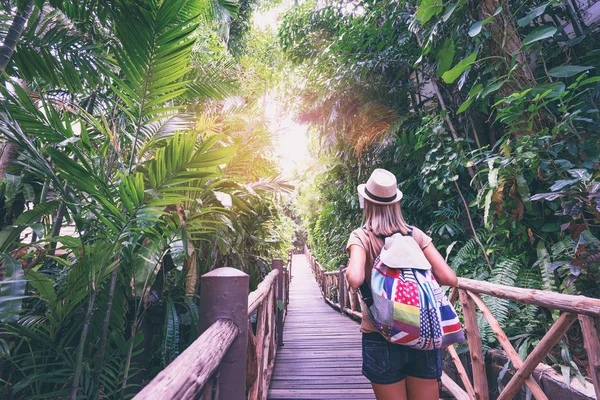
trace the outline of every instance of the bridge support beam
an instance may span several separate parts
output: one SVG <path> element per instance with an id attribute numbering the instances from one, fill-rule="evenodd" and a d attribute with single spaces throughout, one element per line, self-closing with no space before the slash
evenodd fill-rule
<path id="1" fill-rule="evenodd" d="M 245 398 L 246 384 L 246 364 L 248 336 L 248 310 L 249 276 L 240 270 L 226 267 L 216 269 L 202 276 L 200 286 L 199 329 L 200 335 L 219 319 L 229 319 L 238 327 L 239 333 L 224 358 L 219 368 L 218 392 L 221 399 L 241 400 Z"/>
<path id="2" fill-rule="evenodd" d="M 276 325 L 277 343 L 278 346 L 283 346 L 283 307 L 281 306 L 285 300 L 284 299 L 284 274 L 283 261 L 280 259 L 274 259 L 272 262 L 272 269 L 280 271 L 277 277 L 277 290 L 276 294 L 277 306 L 277 321 Z"/>
<path id="3" fill-rule="evenodd" d="M 344 265 L 339 266 L 339 274 L 338 281 L 339 285 L 338 290 L 338 302 L 340 306 L 340 312 L 345 315 L 346 303 L 346 295 L 345 274 Z"/>

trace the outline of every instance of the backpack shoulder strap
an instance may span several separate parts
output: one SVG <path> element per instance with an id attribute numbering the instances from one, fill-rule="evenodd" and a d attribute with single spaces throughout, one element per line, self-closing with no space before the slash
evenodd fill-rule
<path id="1" fill-rule="evenodd" d="M 370 289 L 369 285 L 365 279 L 362 284 L 358 288 L 362 298 L 366 306 L 370 308 L 373 303 L 373 300 L 371 288 Z"/>
<path id="2" fill-rule="evenodd" d="M 411 229 L 409 229 L 407 233 L 408 234 L 404 234 L 399 230 L 394 232 L 390 235 L 374 234 L 379 238 L 384 239 L 393 235 L 397 233 L 399 233 L 403 236 L 408 236 L 412 237 L 413 235 L 413 230 Z"/>

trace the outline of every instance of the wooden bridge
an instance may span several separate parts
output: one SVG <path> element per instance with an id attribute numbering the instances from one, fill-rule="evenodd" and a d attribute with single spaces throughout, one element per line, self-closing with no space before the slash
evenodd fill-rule
<path id="1" fill-rule="evenodd" d="M 326 272 L 306 248 L 304 255 L 289 255 L 285 267 L 282 260 L 274 260 L 272 270 L 254 292 L 248 294 L 249 276 L 233 268 L 218 268 L 201 278 L 200 325 L 201 336 L 143 389 L 134 399 L 223 399 L 227 400 L 300 399 L 375 399 L 369 383 L 361 374 L 361 335 L 356 321 L 360 321 L 361 309 L 357 293 L 348 287 L 343 266 L 335 272 Z M 489 400 L 489 392 L 481 339 L 477 323 L 477 309 L 488 322 L 512 364 L 514 375 L 499 395 L 498 400 L 513 399 L 526 384 L 536 400 L 546 400 L 550 397 L 532 374 L 539 371 L 542 360 L 577 319 L 581 326 L 596 396 L 600 400 L 600 300 L 537 290 L 522 289 L 459 278 L 459 285 L 451 294 L 451 301 L 460 300 L 470 355 L 471 375 L 467 372 L 454 348 L 449 348 L 448 352 L 458 372 L 460 385 L 444 374 L 442 380 L 444 391 L 459 400 Z M 481 294 L 562 311 L 560 317 L 523 362 L 482 299 Z"/>

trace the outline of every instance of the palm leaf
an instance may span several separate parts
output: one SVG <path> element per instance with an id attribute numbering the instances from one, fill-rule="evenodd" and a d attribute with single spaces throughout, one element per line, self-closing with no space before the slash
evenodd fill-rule
<path id="1" fill-rule="evenodd" d="M 133 129 L 129 134 L 130 139 L 134 144 L 131 156 L 132 163 L 144 127 L 148 125 L 177 113 L 182 107 L 172 103 L 186 92 L 188 82 L 183 79 L 188 73 L 190 66 L 190 55 L 195 39 L 192 35 L 197 26 L 197 19 L 184 11 L 191 0 L 176 0 L 167 2 L 151 1 L 147 3 L 147 9 L 126 3 L 122 3 L 122 11 L 118 14 L 115 26 L 115 31 L 119 41 L 114 50 L 118 64 L 125 79 L 121 81 L 118 77 L 113 77 L 112 83 L 115 92 L 126 105 L 127 114 Z"/>
<path id="2" fill-rule="evenodd" d="M 17 321 L 22 305 L 22 300 L 29 296 L 25 296 L 26 280 L 23 273 L 23 269 L 20 263 L 7 254 L 3 253 L 1 255 L 3 259 L 2 264 L 5 274 L 4 278 L 0 283 L 0 322 L 6 323 Z"/>

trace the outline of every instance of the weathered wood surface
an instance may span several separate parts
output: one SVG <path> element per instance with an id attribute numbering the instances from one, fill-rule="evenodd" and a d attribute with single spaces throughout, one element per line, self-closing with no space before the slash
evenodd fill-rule
<path id="1" fill-rule="evenodd" d="M 287 308 L 285 295 L 288 291 L 287 271 L 283 267 L 282 260 L 276 258 L 273 262 L 273 270 L 258 287 L 256 291 L 249 295 L 250 302 L 249 311 L 256 309 L 256 336 L 251 329 L 249 335 L 249 342 L 252 349 L 248 350 L 249 357 L 246 370 L 246 384 L 249 398 L 253 400 L 262 400 L 266 399 L 275 361 L 277 347 L 282 341 L 282 328 Z"/>
<path id="2" fill-rule="evenodd" d="M 273 270 L 268 274 L 262 282 L 258 285 L 257 289 L 249 294 L 248 299 L 248 316 L 250 316 L 259 306 L 264 300 L 271 289 L 273 285 L 279 274 L 279 270 Z"/>
<path id="3" fill-rule="evenodd" d="M 548 308 L 554 309 L 595 317 L 600 317 L 600 299 L 596 299 L 578 295 L 570 295 L 555 293 L 550 291 L 526 289 L 496 284 L 464 278 L 459 278 L 459 282 L 458 287 L 478 294 L 486 294 L 503 299 L 507 299 L 523 303 L 536 305 Z"/>
<path id="4" fill-rule="evenodd" d="M 290 287 L 290 301 L 284 329 L 284 346 L 279 348 L 276 355 L 276 360 L 268 395 L 268 399 L 375 399 L 370 383 L 361 373 L 362 358 L 361 353 L 361 334 L 357 323 L 333 310 L 324 302 L 319 285 L 313 276 L 304 255 L 295 255 L 293 259 L 294 277 Z"/>
<path id="5" fill-rule="evenodd" d="M 443 373 L 441 379 L 443 388 L 453 395 L 455 399 L 460 400 L 471 400 L 470 395 L 465 392 L 460 386 L 444 373 Z"/>
<path id="6" fill-rule="evenodd" d="M 579 320 L 584 338 L 584 343 L 588 357 L 589 365 L 589 372 L 593 382 L 597 399 L 600 399 L 600 319 L 596 319 L 586 316 L 579 316 Z"/>
<path id="7" fill-rule="evenodd" d="M 476 311 L 474 303 L 465 290 L 459 290 L 459 297 L 463 308 L 464 320 L 464 329 L 466 334 L 472 363 L 473 375 L 473 385 L 476 400 L 485 400 L 489 399 L 489 392 L 483 355 L 481 338 L 477 321 Z"/>
<path id="8" fill-rule="evenodd" d="M 514 348 L 498 322 L 493 316 L 491 312 L 479 295 L 466 291 L 473 300 L 487 321 L 490 327 L 495 334 L 497 339 L 503 348 L 512 363 L 514 368 L 517 370 L 522 367 L 523 362 Z M 535 399 L 540 400 L 549 400 L 535 380 L 530 376 L 526 378 L 525 382 L 531 391 Z"/>
<path id="9" fill-rule="evenodd" d="M 524 383 L 526 378 L 534 371 L 537 366 L 566 332 L 577 318 L 577 314 L 566 313 L 561 315 L 557 321 L 540 341 L 526 359 L 522 365 L 500 394 L 497 400 L 508 400 L 513 398 L 519 391 Z"/>
<path id="10" fill-rule="evenodd" d="M 447 348 L 447 349 L 452 359 L 463 384 L 466 390 L 467 395 L 470 400 L 475 400 L 476 396 L 475 397 L 475 392 L 467 374 L 466 370 L 455 349 L 453 345 Z"/>
<path id="11" fill-rule="evenodd" d="M 238 334 L 239 330 L 231 320 L 220 319 L 207 330 L 170 364 L 163 370 L 141 391 L 136 395 L 135 399 L 154 399 L 158 400 L 165 399 L 193 399 L 202 394 L 203 390 L 211 378 L 218 368 L 223 358 Z"/>

